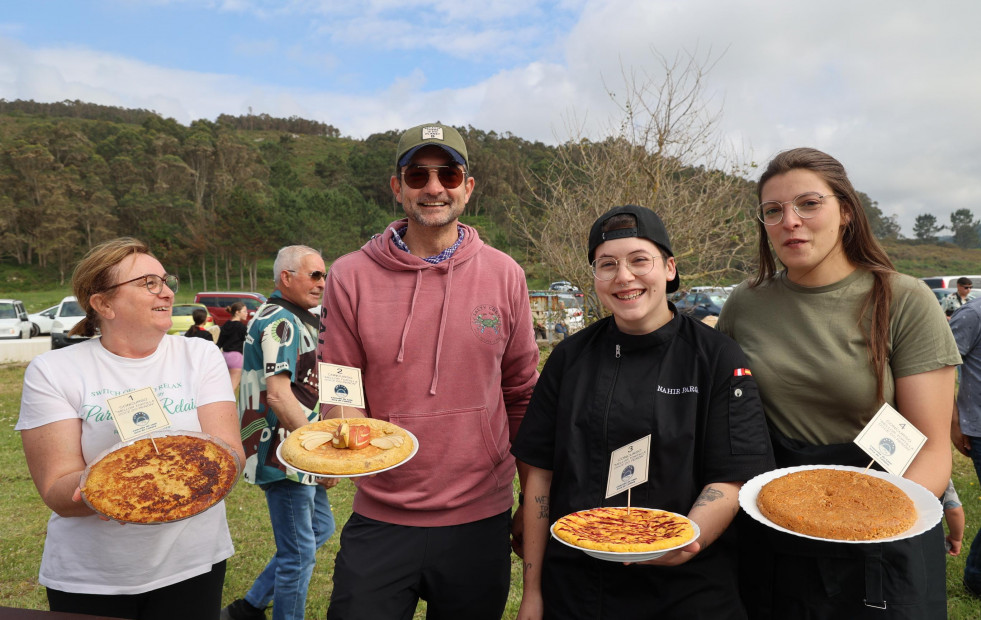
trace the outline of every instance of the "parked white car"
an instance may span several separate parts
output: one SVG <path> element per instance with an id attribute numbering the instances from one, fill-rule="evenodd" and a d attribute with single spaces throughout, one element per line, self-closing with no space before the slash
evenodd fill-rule
<path id="1" fill-rule="evenodd" d="M 0 299 L 0 339 L 27 339 L 31 337 L 31 324 L 23 304 L 20 300 L 6 299 Z"/>
<path id="2" fill-rule="evenodd" d="M 562 292 L 575 292 L 579 291 L 578 287 L 574 286 L 571 282 L 567 281 L 558 281 L 550 283 L 549 290 L 557 291 Z"/>
<path id="3" fill-rule="evenodd" d="M 60 304 L 43 310 L 39 312 L 27 315 L 32 324 L 31 337 L 41 335 L 50 334 L 52 325 L 54 321 L 56 311 L 60 308 Z"/>
<path id="4" fill-rule="evenodd" d="M 76 336 L 68 336 L 68 332 L 80 321 L 86 316 L 84 312 L 74 296 L 69 296 L 64 298 L 57 307 L 51 327 L 51 349 L 57 349 L 86 340 L 86 337 Z"/>

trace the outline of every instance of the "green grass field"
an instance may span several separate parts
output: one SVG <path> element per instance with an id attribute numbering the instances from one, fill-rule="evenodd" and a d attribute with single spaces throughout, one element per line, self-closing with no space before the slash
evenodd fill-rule
<path id="1" fill-rule="evenodd" d="M 31 480 L 24 460 L 19 434 L 13 430 L 18 414 L 25 365 L 0 365 L 0 486 L 4 491 L 3 507 L 0 529 L 0 606 L 29 609 L 47 609 L 44 589 L 36 582 L 49 511 L 41 501 Z M 259 489 L 245 483 L 239 483 L 226 500 L 229 525 L 237 552 L 229 561 L 224 589 L 224 599 L 226 603 L 242 596 L 273 553 L 272 535 L 263 494 Z M 948 611 L 950 620 L 973 620 L 981 616 L 981 601 L 968 596 L 960 583 L 969 542 L 973 539 L 981 522 L 981 489 L 969 460 L 955 452 L 953 477 L 966 512 L 965 547 L 960 557 L 948 557 L 947 571 Z M 318 553 L 318 564 L 311 581 L 306 614 L 308 618 L 325 618 L 332 582 L 333 560 L 338 549 L 339 534 L 335 534 Z M 354 487 L 350 481 L 343 481 L 329 492 L 339 530 L 350 514 Z M 512 588 L 504 618 L 516 617 L 521 590 L 520 562 L 512 557 Z M 415 618 L 424 618 L 424 602 L 417 611 Z"/>

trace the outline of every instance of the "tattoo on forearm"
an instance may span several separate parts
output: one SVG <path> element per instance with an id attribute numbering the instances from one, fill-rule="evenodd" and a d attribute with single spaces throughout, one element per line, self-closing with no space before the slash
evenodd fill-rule
<path id="1" fill-rule="evenodd" d="M 549 495 L 541 495 L 539 496 L 535 496 L 534 500 L 539 507 L 539 510 L 537 518 L 540 519 L 549 519 Z"/>
<path id="2" fill-rule="evenodd" d="M 724 493 L 711 487 L 707 487 L 702 492 L 696 500 L 694 506 L 704 506 L 711 502 L 715 501 L 724 497 Z"/>
<path id="3" fill-rule="evenodd" d="M 533 564 L 529 562 L 525 562 L 523 567 L 524 569 L 525 574 L 526 573 L 532 568 Z"/>

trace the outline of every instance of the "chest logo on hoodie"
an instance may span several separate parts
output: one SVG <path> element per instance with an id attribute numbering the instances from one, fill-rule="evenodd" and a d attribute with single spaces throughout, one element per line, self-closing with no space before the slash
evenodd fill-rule
<path id="1" fill-rule="evenodd" d="M 501 313 L 497 307 L 490 305 L 479 305 L 473 310 L 471 324 L 474 334 L 478 339 L 487 344 L 495 344 L 501 340 L 501 334 L 502 324 Z"/>

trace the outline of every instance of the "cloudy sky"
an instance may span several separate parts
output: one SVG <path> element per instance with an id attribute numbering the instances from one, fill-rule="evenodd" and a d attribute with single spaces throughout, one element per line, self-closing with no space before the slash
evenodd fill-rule
<path id="1" fill-rule="evenodd" d="M 826 0 L 820 3 L 765 0 L 70 0 L 5 1 L 0 16 L 0 99 L 79 100 L 117 106 L 149 109 L 187 124 L 196 119 L 252 112 L 317 119 L 357 138 L 433 120 L 554 143 L 582 134 L 596 138 L 608 133 L 619 117 L 613 100 L 623 100 L 624 74 L 657 78 L 662 69 L 658 58 L 695 57 L 712 66 L 705 79 L 705 101 L 722 112 L 719 136 L 733 145 L 744 163 L 765 163 L 775 152 L 797 146 L 813 146 L 831 153 L 845 163 L 856 186 L 878 202 L 885 215 L 897 215 L 904 235 L 911 236 L 916 215 L 932 212 L 944 224 L 954 209 L 969 208 L 981 219 L 981 5 L 978 0 Z"/>

